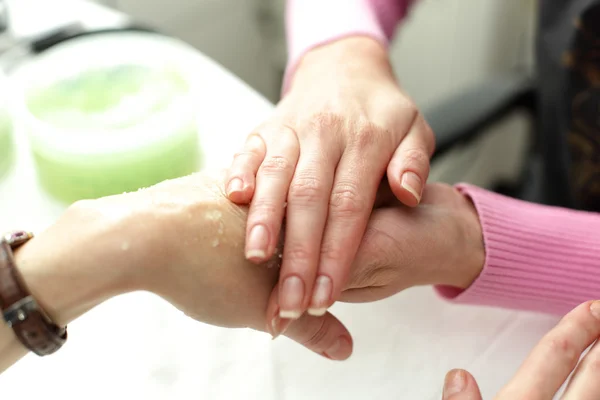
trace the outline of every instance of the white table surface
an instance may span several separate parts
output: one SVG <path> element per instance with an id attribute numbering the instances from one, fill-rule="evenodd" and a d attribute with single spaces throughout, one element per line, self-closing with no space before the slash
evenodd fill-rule
<path id="1" fill-rule="evenodd" d="M 332 309 L 348 326 L 355 339 L 355 353 L 350 360 L 340 363 L 322 359 L 285 338 L 273 341 L 265 334 L 242 330 L 226 330 L 196 323 L 156 297 L 143 293 L 131 294 L 109 301 L 70 325 L 69 344 L 56 355 L 42 359 L 29 355 L 0 377 L 0 398 L 45 398 L 66 400 L 85 399 L 258 399 L 263 400 L 338 399 L 439 399 L 445 371 L 456 367 L 467 368 L 478 378 L 485 398 L 490 398 L 514 372 L 523 358 L 542 335 L 556 322 L 555 318 L 495 309 L 456 306 L 438 299 L 430 288 L 415 288 L 380 303 L 364 305 L 337 305 Z M 225 167 L 248 132 L 270 114 L 272 105 L 225 69 L 198 53 L 189 55 L 203 86 L 199 101 L 200 129 L 207 167 Z M 17 159 L 9 173 L 0 178 L 0 231 L 23 228 L 39 231 L 53 222 L 65 207 L 52 200 L 38 187 L 25 136 L 17 125 Z M 51 6 L 55 1 L 19 0 L 13 3 L 13 17 L 18 31 L 27 33 L 73 19 L 81 19 L 92 25 L 111 24 L 122 17 L 91 4 L 67 1 L 61 12 Z M 29 12 L 35 5 L 36 13 Z"/>

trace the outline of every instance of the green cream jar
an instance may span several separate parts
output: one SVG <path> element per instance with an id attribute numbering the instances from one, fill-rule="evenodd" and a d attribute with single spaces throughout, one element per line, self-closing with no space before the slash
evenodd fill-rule
<path id="1" fill-rule="evenodd" d="M 33 79 L 28 79 L 23 91 L 27 130 L 40 184 L 55 197 L 66 202 L 94 198 L 136 190 L 165 180 L 190 174 L 198 169 L 200 159 L 196 116 L 189 83 L 176 64 L 153 53 L 143 53 L 134 48 L 116 51 L 110 47 L 111 38 L 91 37 L 66 42 L 49 51 L 31 64 L 26 72 Z"/>

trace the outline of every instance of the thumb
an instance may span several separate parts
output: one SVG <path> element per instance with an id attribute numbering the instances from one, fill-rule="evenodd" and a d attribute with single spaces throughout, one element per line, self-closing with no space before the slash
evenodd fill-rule
<path id="1" fill-rule="evenodd" d="M 350 357 L 352 353 L 353 344 L 351 336 L 346 327 L 335 317 L 329 312 L 322 316 L 312 316 L 305 314 L 296 320 L 285 319 L 279 318 L 279 307 L 273 298 L 278 299 L 278 290 L 279 284 L 273 290 L 267 311 L 268 320 L 267 324 L 266 331 L 272 335 L 274 339 L 280 335 L 284 335 L 320 355 L 333 360 L 344 360 Z"/>
<path id="2" fill-rule="evenodd" d="M 448 372 L 445 379 L 442 400 L 483 400 L 478 386 L 473 376 L 465 370 L 456 369 Z"/>

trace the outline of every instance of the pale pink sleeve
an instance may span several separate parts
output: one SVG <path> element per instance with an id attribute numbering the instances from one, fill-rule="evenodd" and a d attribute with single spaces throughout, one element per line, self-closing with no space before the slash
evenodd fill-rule
<path id="1" fill-rule="evenodd" d="M 458 303 L 477 304 L 561 314 L 588 300 L 600 299 L 600 214 L 538 205 L 508 198 L 468 185 L 459 185 L 459 191 L 471 198 L 477 210 L 483 230 L 486 258 L 482 273 L 470 287 L 463 291 L 450 287 L 438 286 L 437 291 L 444 297 Z"/>
<path id="2" fill-rule="evenodd" d="M 288 62 L 284 79 L 283 92 L 287 90 L 291 78 L 299 61 L 306 52 L 316 47 L 344 37 L 358 35 L 371 37 L 386 46 L 393 33 L 398 22 L 405 16 L 408 6 L 414 0 L 287 0 L 286 9 L 286 27 L 288 51 Z"/>

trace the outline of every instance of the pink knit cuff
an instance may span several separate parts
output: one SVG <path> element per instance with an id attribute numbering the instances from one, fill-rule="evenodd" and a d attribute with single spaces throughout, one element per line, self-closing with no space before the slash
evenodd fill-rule
<path id="1" fill-rule="evenodd" d="M 369 0 L 287 0 L 286 20 L 288 49 L 288 61 L 282 90 L 284 94 L 289 88 L 291 79 L 301 59 L 307 52 L 316 47 L 327 44 L 345 37 L 354 36 L 365 36 L 370 37 L 387 46 L 388 40 L 379 22 L 372 4 Z"/>
<path id="2" fill-rule="evenodd" d="M 444 286 L 436 287 L 437 292 L 445 298 L 458 303 L 485 305 L 527 310 L 558 314 L 564 314 L 579 304 L 592 299 L 600 299 L 600 214 L 543 206 L 512 199 L 469 185 L 459 185 L 458 189 L 472 200 L 477 210 L 482 227 L 486 253 L 485 265 L 481 274 L 467 290 Z"/>

